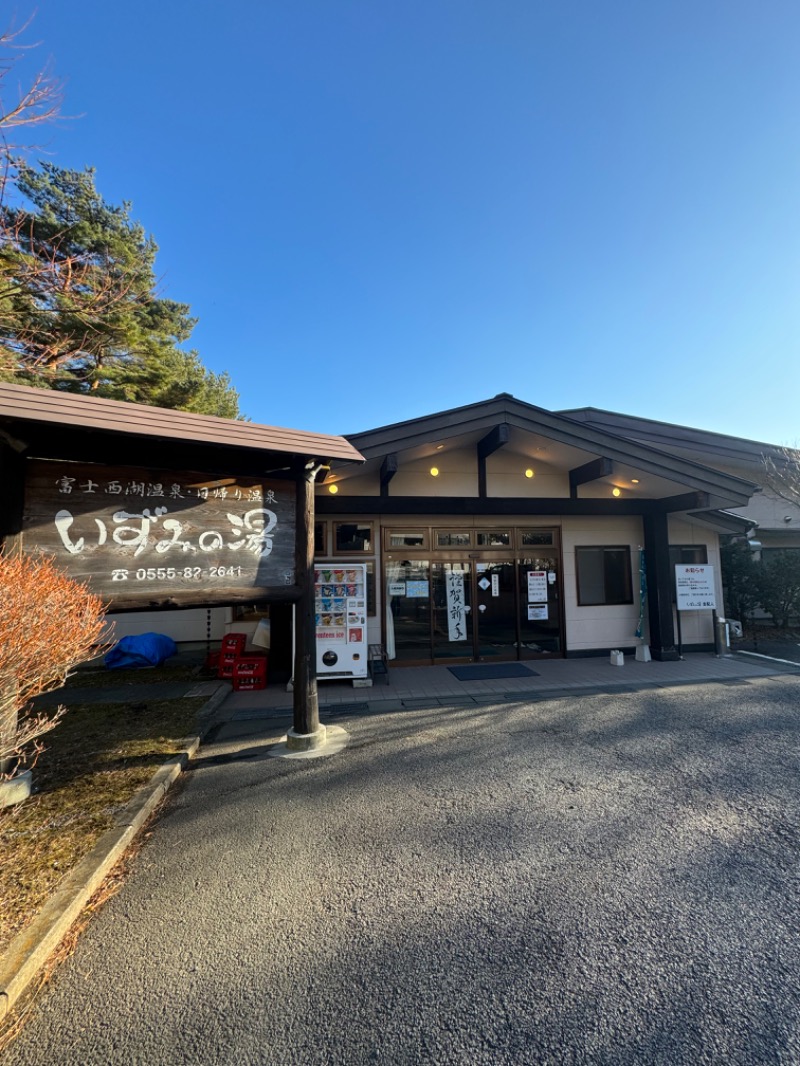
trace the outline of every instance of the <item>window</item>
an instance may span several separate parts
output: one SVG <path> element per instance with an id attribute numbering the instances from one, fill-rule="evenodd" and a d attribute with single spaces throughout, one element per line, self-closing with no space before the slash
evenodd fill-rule
<path id="1" fill-rule="evenodd" d="M 436 537 L 436 547 L 440 548 L 457 547 L 471 547 L 472 534 L 468 531 L 437 530 L 435 535 Z"/>
<path id="2" fill-rule="evenodd" d="M 554 542 L 553 530 L 520 529 L 519 532 L 519 542 L 521 547 L 534 546 L 552 546 Z"/>
<path id="3" fill-rule="evenodd" d="M 336 554 L 369 553 L 373 551 L 372 542 L 372 523 L 365 523 L 349 522 L 345 523 L 336 523 L 334 527 L 334 550 Z"/>
<path id="4" fill-rule="evenodd" d="M 508 547 L 511 543 L 511 533 L 507 530 L 499 531 L 478 531 L 476 537 L 476 542 L 478 547 Z"/>
<path id="5" fill-rule="evenodd" d="M 397 548 L 413 548 L 426 549 L 428 544 L 428 529 L 410 529 L 392 530 L 387 533 L 386 538 L 386 545 L 388 549 Z"/>
<path id="6" fill-rule="evenodd" d="M 316 521 L 314 527 L 314 551 L 316 556 L 323 556 L 328 554 L 327 531 L 327 522 Z"/>
<path id="7" fill-rule="evenodd" d="M 582 606 L 597 605 L 612 605 L 629 604 L 633 602 L 631 573 L 630 547 L 607 547 L 576 547 L 576 559 L 578 594 L 578 604 Z"/>

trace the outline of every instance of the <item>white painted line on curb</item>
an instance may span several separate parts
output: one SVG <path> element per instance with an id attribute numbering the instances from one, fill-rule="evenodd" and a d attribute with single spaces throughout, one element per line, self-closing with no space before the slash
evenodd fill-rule
<path id="1" fill-rule="evenodd" d="M 777 662 L 800 667 L 800 662 L 785 659 L 744 650 L 740 650 L 738 654 L 748 655 L 768 660 L 773 662 Z"/>

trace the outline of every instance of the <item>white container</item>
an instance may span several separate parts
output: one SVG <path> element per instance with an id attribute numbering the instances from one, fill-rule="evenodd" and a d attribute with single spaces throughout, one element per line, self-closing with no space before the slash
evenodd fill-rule
<path id="1" fill-rule="evenodd" d="M 636 647 L 635 656 L 636 661 L 643 662 L 651 662 L 651 654 L 648 645 L 641 645 Z"/>
<path id="2" fill-rule="evenodd" d="M 610 653 L 610 664 L 614 666 L 624 666 L 624 654 L 619 650 L 612 650 Z"/>

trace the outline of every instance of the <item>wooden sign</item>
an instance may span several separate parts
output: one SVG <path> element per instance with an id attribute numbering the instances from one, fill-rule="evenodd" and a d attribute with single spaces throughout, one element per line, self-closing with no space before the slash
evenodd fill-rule
<path id="1" fill-rule="evenodd" d="M 45 551 L 55 557 L 57 564 L 73 577 L 85 581 L 113 607 L 231 603 L 278 598 L 268 591 L 282 590 L 285 597 L 295 582 L 296 483 L 243 477 L 213 477 L 194 472 L 139 469 L 36 460 L 27 463 L 22 546 L 25 552 Z"/>

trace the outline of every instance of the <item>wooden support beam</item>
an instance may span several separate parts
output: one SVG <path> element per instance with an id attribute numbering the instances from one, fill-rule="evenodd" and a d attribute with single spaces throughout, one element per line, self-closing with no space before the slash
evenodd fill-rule
<path id="1" fill-rule="evenodd" d="M 398 459 L 396 453 L 389 453 L 384 458 L 380 471 L 380 495 L 385 497 L 389 495 L 389 483 L 397 472 L 399 467 Z"/>
<path id="2" fill-rule="evenodd" d="M 652 512 L 643 516 L 643 524 L 647 586 L 647 603 L 649 626 L 649 644 L 652 657 L 659 661 L 674 661 L 679 659 L 679 653 L 675 646 L 672 596 L 673 578 L 669 555 L 668 514 Z"/>
<path id="3" fill-rule="evenodd" d="M 601 457 L 569 471 L 570 497 L 576 500 L 578 486 L 590 482 L 609 476 L 613 473 L 614 466 L 613 461 L 605 457 Z"/>
<path id="4" fill-rule="evenodd" d="M 496 426 L 478 442 L 477 446 L 478 450 L 478 457 L 484 459 L 500 448 L 507 444 L 510 438 L 510 426 L 506 423 L 501 423 Z"/>
<path id="5" fill-rule="evenodd" d="M 480 498 L 486 498 L 487 491 L 486 458 L 508 443 L 510 436 L 510 426 L 506 423 L 499 423 L 477 443 L 478 473 L 478 494 Z"/>
<path id="6" fill-rule="evenodd" d="M 710 507 L 710 498 L 708 493 L 702 492 L 690 492 L 656 500 L 658 511 L 665 513 L 671 513 L 690 510 L 700 510 Z"/>
<path id="7" fill-rule="evenodd" d="M 571 499 L 567 497 L 546 498 L 530 497 L 494 497 L 483 499 L 476 497 L 423 497 L 391 496 L 383 498 L 379 496 L 336 496 L 320 495 L 316 502 L 319 516 L 353 516 L 390 515 L 411 517 L 420 515 L 485 516 L 517 515 L 522 516 L 547 515 L 640 515 L 652 509 L 652 501 L 633 499 Z"/>
<path id="8" fill-rule="evenodd" d="M 0 439 L 0 491 L 4 505 L 0 509 L 0 546 L 8 552 L 20 542 L 23 523 L 25 476 L 25 458 L 4 439 Z"/>
<path id="9" fill-rule="evenodd" d="M 295 650 L 293 704 L 293 726 L 295 733 L 303 735 L 315 733 L 319 730 L 319 715 L 316 667 L 316 640 L 314 586 L 314 485 L 317 470 L 309 463 L 298 469 L 296 521 L 296 582 L 300 589 L 300 596 L 295 609 Z"/>

